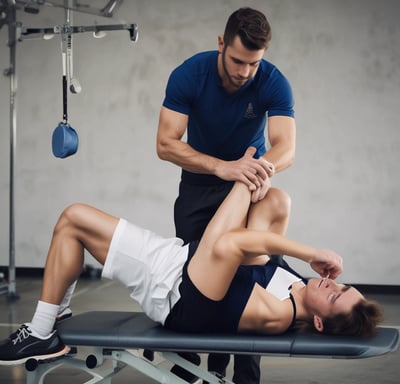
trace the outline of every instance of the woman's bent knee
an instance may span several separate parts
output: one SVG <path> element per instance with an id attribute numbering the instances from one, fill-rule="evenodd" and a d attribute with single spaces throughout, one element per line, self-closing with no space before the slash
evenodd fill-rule
<path id="1" fill-rule="evenodd" d="M 271 204 L 273 211 L 277 213 L 280 216 L 289 216 L 291 207 L 291 199 L 288 193 L 283 190 L 276 188 L 271 188 L 268 192 L 266 197 L 269 204 Z"/>
<path id="2" fill-rule="evenodd" d="M 79 225 L 79 223 L 85 215 L 85 212 L 88 208 L 88 206 L 78 203 L 70 205 L 64 209 L 60 216 L 56 225 L 54 232 L 58 232 L 61 230 Z"/>

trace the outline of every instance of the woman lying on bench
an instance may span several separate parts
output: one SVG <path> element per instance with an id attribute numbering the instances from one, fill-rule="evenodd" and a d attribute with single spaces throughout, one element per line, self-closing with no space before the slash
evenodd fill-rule
<path id="1" fill-rule="evenodd" d="M 130 289 L 132 298 L 136 300 L 150 318 L 173 330 L 185 332 L 257 332 L 267 334 L 283 333 L 297 321 L 307 323 L 320 332 L 366 336 L 372 335 L 383 314 L 378 303 L 366 300 L 355 288 L 334 282 L 342 270 L 342 258 L 331 250 L 319 249 L 289 240 L 283 236 L 287 228 L 291 199 L 282 191 L 272 187 L 264 200 L 252 204 L 250 192 L 244 184 L 237 182 L 210 222 L 201 240 L 185 246 L 178 238 L 167 239 L 89 206 L 75 203 L 64 210 L 55 227 L 47 259 L 41 296 L 31 323 L 24 324 L 7 339 L 0 342 L 0 364 L 20 364 L 32 357 L 39 360 L 63 355 L 69 351 L 54 329 L 55 320 L 71 316 L 69 304 L 76 281 L 82 271 L 85 249 L 104 266 L 102 276 L 118 281 Z M 303 279 L 284 262 L 277 263 L 269 255 L 284 254 L 307 262 L 322 278 Z M 261 212 L 270 212 L 267 217 Z"/>

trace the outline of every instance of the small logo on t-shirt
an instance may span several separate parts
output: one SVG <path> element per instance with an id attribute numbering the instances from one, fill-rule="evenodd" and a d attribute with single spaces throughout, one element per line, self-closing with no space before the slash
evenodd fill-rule
<path id="1" fill-rule="evenodd" d="M 249 102 L 245 113 L 244 117 L 248 119 L 252 119 L 256 117 L 256 113 L 255 115 L 253 105 L 251 102 Z"/>

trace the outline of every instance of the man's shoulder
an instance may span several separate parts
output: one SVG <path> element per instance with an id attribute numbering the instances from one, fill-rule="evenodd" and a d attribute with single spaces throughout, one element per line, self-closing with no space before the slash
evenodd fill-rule
<path id="1" fill-rule="evenodd" d="M 265 79 L 266 78 L 283 78 L 285 77 L 282 73 L 277 67 L 277 66 L 270 62 L 264 59 L 262 59 L 260 66 L 260 70 L 259 72 L 261 76 Z"/>
<path id="2" fill-rule="evenodd" d="M 258 90 L 263 92 L 275 94 L 276 90 L 278 93 L 291 94 L 291 86 L 289 81 L 285 75 L 279 70 L 277 66 L 263 59 L 260 65 L 259 70 L 254 80 L 256 86 Z"/>
<path id="3" fill-rule="evenodd" d="M 193 87 L 197 88 L 209 79 L 209 76 L 213 76 L 217 69 L 217 61 L 218 51 L 207 51 L 198 53 L 192 56 L 187 59 L 177 67 L 175 68 L 170 77 L 170 83 L 179 84 L 186 89 Z"/>
<path id="4" fill-rule="evenodd" d="M 185 62 L 190 63 L 200 63 L 204 62 L 213 61 L 218 55 L 218 51 L 214 50 L 209 50 L 211 51 L 207 51 L 199 52 L 186 59 Z"/>
<path id="5" fill-rule="evenodd" d="M 215 67 L 216 70 L 216 63 L 218 52 L 216 51 L 204 51 L 206 52 L 201 52 L 194 55 L 185 60 L 179 67 L 183 71 L 188 71 L 197 73 L 201 73 L 206 72 Z"/>

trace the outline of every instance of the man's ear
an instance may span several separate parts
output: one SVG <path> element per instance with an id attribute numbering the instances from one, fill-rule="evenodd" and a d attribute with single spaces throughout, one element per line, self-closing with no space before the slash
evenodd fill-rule
<path id="1" fill-rule="evenodd" d="M 218 35 L 218 49 L 219 53 L 222 53 L 223 51 L 224 44 L 224 40 L 222 35 Z"/>
<path id="2" fill-rule="evenodd" d="M 322 332 L 323 330 L 323 323 L 322 318 L 316 315 L 315 314 L 313 318 L 314 326 L 318 332 Z"/>

